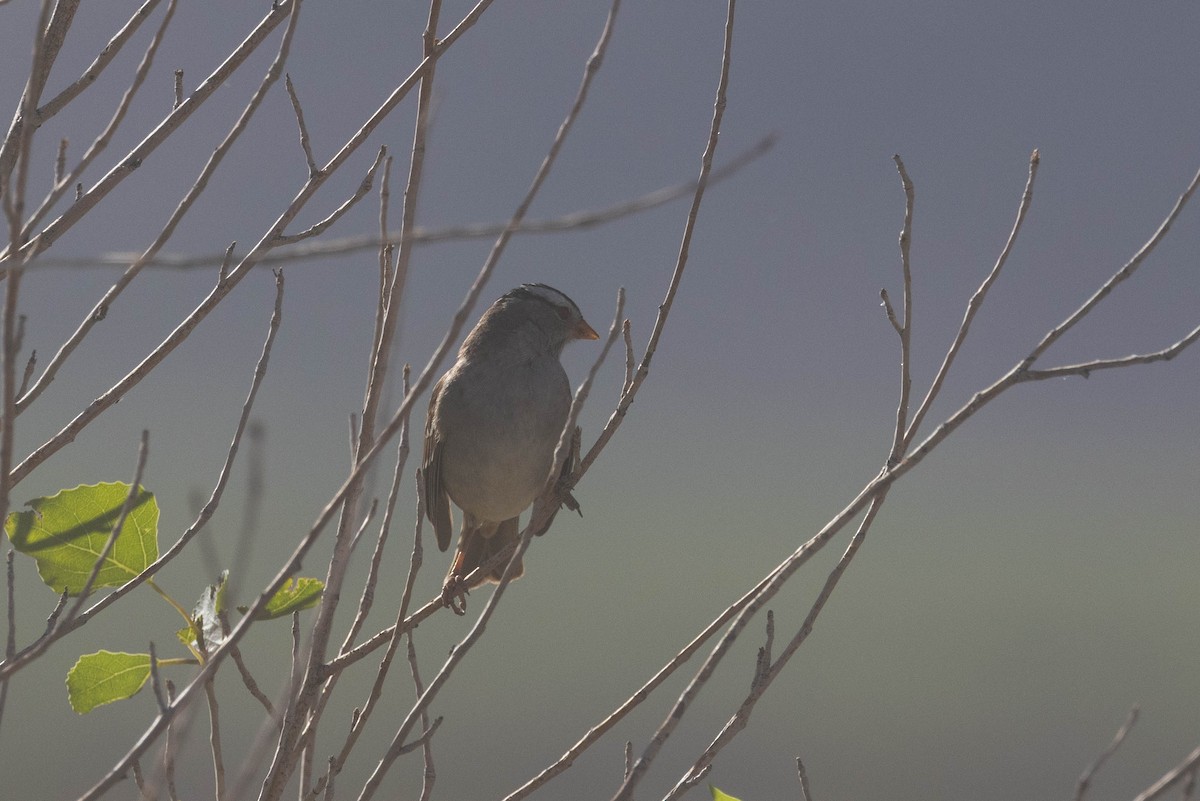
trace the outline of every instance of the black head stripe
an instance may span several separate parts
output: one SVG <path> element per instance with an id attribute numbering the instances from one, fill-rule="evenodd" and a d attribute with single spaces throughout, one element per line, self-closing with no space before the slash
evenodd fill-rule
<path id="1" fill-rule="evenodd" d="M 540 301 L 555 307 L 562 305 L 549 298 L 547 294 L 553 295 L 571 308 L 576 316 L 583 317 L 575 302 L 560 291 L 543 283 L 527 283 L 506 293 L 503 298 Z"/>

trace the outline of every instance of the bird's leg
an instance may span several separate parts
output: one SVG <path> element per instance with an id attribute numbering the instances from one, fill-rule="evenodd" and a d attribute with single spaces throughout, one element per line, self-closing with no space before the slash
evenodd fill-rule
<path id="1" fill-rule="evenodd" d="M 462 572 L 465 550 L 460 548 L 456 553 L 454 560 L 444 581 L 441 593 L 441 600 L 444 607 L 449 608 L 457 615 L 462 616 L 466 611 L 466 597 L 469 593 L 470 588 L 465 580 L 466 576 Z"/>
<path id="2" fill-rule="evenodd" d="M 582 517 L 581 506 L 572 494 L 573 484 L 571 479 L 580 462 L 581 440 L 581 427 L 576 426 L 572 434 L 569 451 L 565 460 L 558 480 L 555 486 L 555 493 L 561 506 L 577 513 Z"/>

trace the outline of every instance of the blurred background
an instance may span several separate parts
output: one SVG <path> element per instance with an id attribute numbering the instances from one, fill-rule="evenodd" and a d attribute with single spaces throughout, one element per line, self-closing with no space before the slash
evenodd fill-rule
<path id="1" fill-rule="evenodd" d="M 548 764 L 852 498 L 887 458 L 898 390 L 898 339 L 879 305 L 880 287 L 900 299 L 899 233 L 905 201 L 891 156 L 901 154 L 915 183 L 913 389 L 920 398 L 1011 227 L 1034 147 L 1043 160 L 1025 229 L 925 426 L 931 429 L 1023 356 L 1148 240 L 1200 164 L 1195 43 L 1200 7 L 1193 3 L 936 2 L 744 3 L 739 6 L 719 165 L 774 133 L 775 147 L 707 193 L 680 292 L 648 380 L 615 439 L 576 491 L 585 516 L 563 515 L 526 557 L 527 577 L 511 588 L 485 636 L 437 700 L 436 798 L 499 799 Z M 813 634 L 709 778 L 744 801 L 799 797 L 793 757 L 803 757 L 816 798 L 1064 798 L 1137 702 L 1142 721 L 1093 785 L 1091 799 L 1130 797 L 1176 764 L 1200 739 L 1200 538 L 1195 511 L 1200 488 L 1200 351 L 1193 347 L 1173 362 L 1017 387 L 987 408 L 898 484 Z M 271 577 L 347 474 L 349 416 L 360 409 L 372 331 L 378 255 L 371 250 L 285 265 L 284 322 L 257 405 L 266 482 L 250 555 L 231 565 L 246 506 L 247 462 L 240 462 L 208 536 L 216 564 L 195 548 L 164 570 L 160 584 L 188 605 L 222 566 L 238 571 L 244 597 Z M 429 228 L 508 219 L 572 99 L 607 12 L 606 3 L 499 2 L 439 62 L 419 224 Z M 587 106 L 530 215 L 538 220 L 604 207 L 695 177 L 711 118 L 725 18 L 723 3 L 626 1 Z M 15 504 L 82 483 L 131 479 L 141 429 L 151 430 L 146 485 L 159 497 L 163 549 L 191 522 L 192 497 L 211 492 L 260 350 L 275 293 L 269 269 L 250 276 L 154 374 L 14 489 Z M 78 718 L 68 706 L 62 678 L 81 652 L 170 649 L 178 616 L 143 590 L 14 679 L 0 736 L 0 774 L 10 798 L 74 798 L 122 754 L 156 711 L 150 693 Z M 269 63 L 282 27 L 249 65 L 30 271 L 23 285 L 26 341 L 44 363 L 119 274 L 118 267 L 54 266 L 58 260 L 145 248 L 245 103 Z M 306 0 L 289 63 L 320 163 L 328 159 L 419 61 L 424 4 Z M 608 328 L 618 287 L 625 286 L 635 345 L 643 348 L 675 263 L 687 198 L 586 231 L 514 237 L 474 315 L 514 284 L 542 280 L 571 295 L 597 330 Z M 146 356 L 214 285 L 216 266 L 195 270 L 147 269 L 17 425 L 21 459 Z M 307 178 L 290 105 L 280 83 L 166 249 L 173 254 L 247 252 Z M 1189 208 L 1147 264 L 1047 355 L 1043 366 L 1161 349 L 1200 324 L 1200 208 Z M 190 92 L 266 13 L 267 3 L 180 4 L 147 84 L 86 184 L 90 186 L 169 111 L 176 68 Z M 414 253 L 396 359 L 423 367 L 492 244 L 484 239 L 423 246 Z M 744 635 L 641 787 L 639 798 L 660 797 L 719 729 L 749 687 L 763 621 Z M 59 138 L 69 136 L 72 162 L 108 120 L 162 10 L 90 90 L 37 134 L 30 196 L 46 190 Z M 639 754 L 692 671 L 686 669 L 537 798 L 608 798 L 620 782 L 626 739 Z M 303 212 L 294 232 L 324 217 L 355 189 L 381 144 L 395 154 L 392 218 L 397 221 L 415 107 L 415 92 Z M 46 91 L 51 96 L 79 75 L 137 4 L 84 2 Z M 0 98 L 15 110 L 26 75 L 38 4 L 17 0 L 0 8 Z M 393 620 L 411 547 L 414 497 L 407 477 L 368 632 Z M 849 536 L 844 536 L 802 570 L 773 604 L 779 641 L 792 636 Z M 411 687 L 398 664 L 387 696 L 340 786 L 371 769 L 408 707 Z M 27 558 L 17 556 L 18 646 L 33 640 L 56 601 Z M 240 754 L 253 736 L 258 708 L 228 670 L 219 678 L 227 754 Z M 336 749 L 374 674 L 374 657 L 345 679 L 326 719 L 318 761 Z M 285 623 L 259 627 L 246 657 L 269 693 L 288 671 L 290 640 Z M 473 620 L 441 613 L 415 633 L 426 680 Z M 607 363 L 582 419 L 585 448 L 612 412 L 623 374 L 619 352 Z M 202 714 L 180 768 L 182 786 L 203 791 L 210 781 Z M 335 238 L 378 231 L 374 193 L 329 231 Z M 387 797 L 416 797 L 421 761 L 411 755 L 393 770 Z M 428 537 L 418 599 L 435 594 L 447 563 Z M 583 378 L 597 346 L 582 342 L 563 357 L 573 381 Z M 328 536 L 304 564 L 304 574 L 324 577 Z M 443 33 L 471 6 L 445 2 Z M 361 548 L 350 579 L 362 583 L 370 548 Z M 387 463 L 373 484 L 382 493 L 392 473 Z"/>

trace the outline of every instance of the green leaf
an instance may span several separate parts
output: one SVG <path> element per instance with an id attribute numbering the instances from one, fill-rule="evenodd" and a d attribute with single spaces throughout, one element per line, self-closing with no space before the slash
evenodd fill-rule
<path id="1" fill-rule="evenodd" d="M 283 585 L 270 600 L 260 615 L 260 619 L 267 620 L 290 615 L 295 611 L 306 609 L 316 605 L 319 601 L 324 587 L 323 582 L 315 578 L 307 577 L 298 577 L 292 579 Z"/>
<path id="2" fill-rule="evenodd" d="M 711 784 L 708 785 L 714 801 L 738 801 L 740 800 L 723 792 Z"/>
<path id="3" fill-rule="evenodd" d="M 220 624 L 219 615 L 224 609 L 224 597 L 229 571 L 224 569 L 219 575 L 217 583 L 208 585 L 193 608 L 191 615 L 194 625 L 201 627 L 207 649 L 210 653 L 224 641 L 224 633 Z M 178 630 L 177 636 L 184 645 L 189 647 L 198 646 L 196 632 L 191 625 Z"/>
<path id="4" fill-rule="evenodd" d="M 132 697 L 143 687 L 150 676 L 150 656 L 146 654 L 135 654 L 100 651 L 81 656 L 69 672 L 66 680 L 70 704 L 77 713 L 84 714 L 99 706 Z"/>
<path id="5" fill-rule="evenodd" d="M 29 511 L 13 512 L 6 521 L 5 529 L 15 549 L 36 559 L 42 581 L 56 591 L 76 595 L 81 592 L 112 531 L 130 490 L 129 484 L 117 482 L 81 486 L 28 502 Z M 159 510 L 153 494 L 140 487 L 134 503 L 110 554 L 104 561 L 94 584 L 95 589 L 125 584 L 158 558 L 157 530 Z"/>

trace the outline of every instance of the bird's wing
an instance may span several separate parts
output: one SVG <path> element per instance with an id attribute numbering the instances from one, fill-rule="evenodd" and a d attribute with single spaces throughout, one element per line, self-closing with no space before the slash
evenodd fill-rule
<path id="1" fill-rule="evenodd" d="M 451 539 L 452 527 L 449 496 L 443 485 L 441 463 L 444 443 L 434 426 L 436 407 L 444 378 L 436 383 L 432 391 L 426 422 L 423 453 L 423 473 L 426 509 L 426 513 L 434 528 L 439 549 L 444 552 L 448 549 Z"/>

